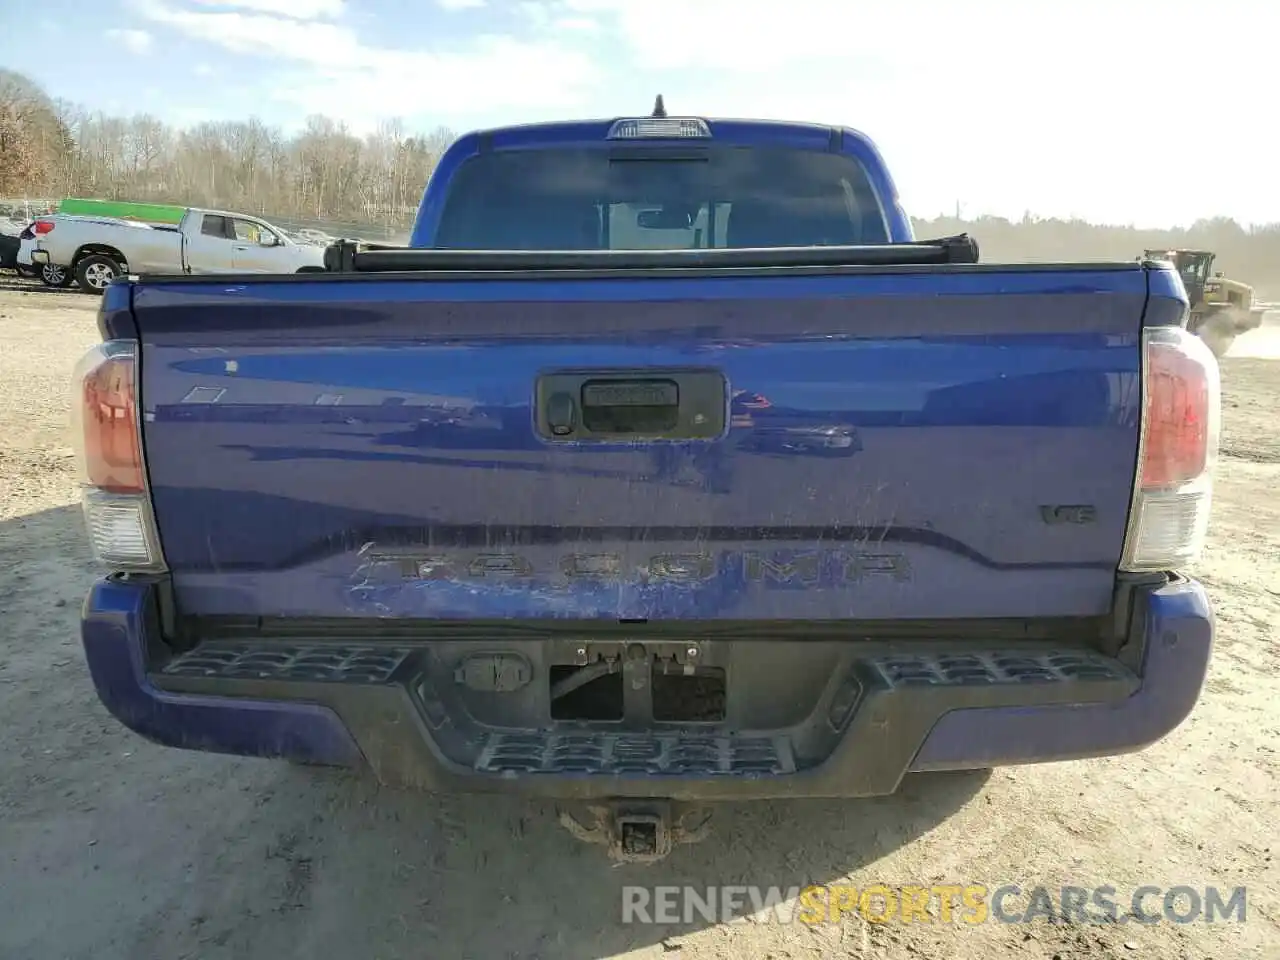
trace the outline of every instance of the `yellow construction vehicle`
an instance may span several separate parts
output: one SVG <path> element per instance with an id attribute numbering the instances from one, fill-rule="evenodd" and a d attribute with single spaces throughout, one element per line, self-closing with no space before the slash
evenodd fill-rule
<path id="1" fill-rule="evenodd" d="M 1142 259 L 1168 261 L 1178 270 L 1192 307 L 1187 329 L 1204 340 L 1216 356 L 1222 357 L 1239 334 L 1258 327 L 1262 321 L 1264 308 L 1255 305 L 1252 287 L 1242 282 L 1226 278 L 1222 272 L 1211 273 L 1216 254 L 1210 251 L 1188 249 L 1146 250 Z"/>

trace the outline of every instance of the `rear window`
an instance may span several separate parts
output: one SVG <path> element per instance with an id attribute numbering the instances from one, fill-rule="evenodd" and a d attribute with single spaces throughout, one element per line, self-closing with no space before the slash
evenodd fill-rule
<path id="1" fill-rule="evenodd" d="M 435 246 L 450 249 L 560 250 L 744 248 L 888 243 L 884 212 L 860 162 L 846 155 L 783 148 L 722 147 L 635 151 L 601 149 L 496 151 L 466 160 L 450 183 Z"/>
<path id="2" fill-rule="evenodd" d="M 201 230 L 202 235 L 224 239 L 228 238 L 230 231 L 228 230 L 227 219 L 223 216 L 207 214 L 203 216 Z"/>

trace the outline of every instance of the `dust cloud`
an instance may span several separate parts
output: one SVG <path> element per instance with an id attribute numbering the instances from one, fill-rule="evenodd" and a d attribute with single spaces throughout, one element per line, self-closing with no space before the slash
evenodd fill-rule
<path id="1" fill-rule="evenodd" d="M 1263 325 L 1238 337 L 1232 344 L 1226 355 L 1231 358 L 1280 359 L 1280 311 L 1273 311 L 1265 314 Z"/>

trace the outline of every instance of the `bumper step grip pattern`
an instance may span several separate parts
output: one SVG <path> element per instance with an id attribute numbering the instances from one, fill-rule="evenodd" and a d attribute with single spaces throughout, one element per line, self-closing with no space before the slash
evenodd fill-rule
<path id="1" fill-rule="evenodd" d="M 525 773 L 647 775 L 741 776 L 786 774 L 795 772 L 795 762 L 787 739 L 779 737 L 717 736 L 668 734 L 581 733 L 489 733 L 476 761 L 476 770 L 491 773 Z"/>
<path id="2" fill-rule="evenodd" d="M 412 652 L 410 648 L 399 648 L 317 644 L 303 645 L 271 645 L 209 642 L 178 656 L 164 666 L 160 673 L 168 676 L 231 679 L 310 681 L 377 684 L 386 683 Z"/>
<path id="3" fill-rule="evenodd" d="M 931 686 L 1063 683 L 1090 681 L 1115 681 L 1132 679 L 1132 674 L 1117 660 L 1083 651 L 1035 653 L 1010 651 L 927 656 L 921 655 L 878 657 L 868 662 L 890 688 L 909 686 Z"/>

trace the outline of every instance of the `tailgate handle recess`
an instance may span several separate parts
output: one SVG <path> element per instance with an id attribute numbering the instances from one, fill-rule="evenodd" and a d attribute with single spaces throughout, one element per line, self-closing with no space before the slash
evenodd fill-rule
<path id="1" fill-rule="evenodd" d="M 581 390 L 582 414 L 583 426 L 594 433 L 629 434 L 665 434 L 677 428 L 679 421 L 679 386 L 673 380 L 612 380 L 594 379 L 583 384 Z"/>
<path id="2" fill-rule="evenodd" d="M 725 376 L 716 370 L 645 371 L 591 371 L 554 373 L 540 376 L 537 386 L 537 427 L 543 436 L 553 440 L 682 440 L 713 439 L 723 435 L 727 421 L 727 397 Z"/>

